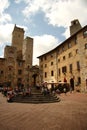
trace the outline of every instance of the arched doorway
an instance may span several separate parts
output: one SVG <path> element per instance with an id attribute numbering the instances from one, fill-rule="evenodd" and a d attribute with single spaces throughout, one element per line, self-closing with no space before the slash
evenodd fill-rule
<path id="1" fill-rule="evenodd" d="M 34 83 L 34 87 L 36 87 L 36 79 L 38 75 L 36 74 L 34 74 L 32 75 Z"/>

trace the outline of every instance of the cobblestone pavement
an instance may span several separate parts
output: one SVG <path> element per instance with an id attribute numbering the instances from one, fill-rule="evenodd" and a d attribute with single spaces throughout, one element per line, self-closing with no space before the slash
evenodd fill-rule
<path id="1" fill-rule="evenodd" d="M 73 94 L 67 93 L 67 95 L 63 94 L 59 95 L 61 101 L 57 103 L 38 104 L 30 104 L 12 103 L 7 103 L 6 99 L 0 92 L 0 130 L 87 130 L 87 94 L 79 93 L 71 93 Z"/>

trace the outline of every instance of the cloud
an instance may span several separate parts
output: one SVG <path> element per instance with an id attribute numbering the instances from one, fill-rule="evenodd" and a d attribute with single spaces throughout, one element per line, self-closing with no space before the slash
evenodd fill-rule
<path id="1" fill-rule="evenodd" d="M 3 57 L 4 53 L 4 50 L 5 46 L 9 44 L 10 46 L 11 42 L 11 39 L 12 35 L 11 35 L 13 28 L 13 24 L 1 24 L 0 27 L 0 57 Z"/>
<path id="2" fill-rule="evenodd" d="M 34 38 L 34 46 L 33 50 L 34 48 L 33 59 L 34 63 L 32 64 L 38 64 L 38 60 L 39 59 L 35 58 L 51 50 L 57 46 L 59 41 L 58 42 L 58 38 L 57 40 L 54 36 L 50 35 L 44 35 L 40 36 L 36 36 L 32 37 Z"/>
<path id="3" fill-rule="evenodd" d="M 72 0 L 74 1 L 70 0 L 24 0 L 27 5 L 23 11 L 24 16 L 29 19 L 32 15 L 34 15 L 40 11 L 43 11 L 44 12 L 46 21 L 48 21 L 48 24 L 50 24 L 54 26 L 61 27 L 62 27 L 66 28 L 65 37 L 69 36 L 68 29 L 69 24 L 70 26 L 70 21 L 74 20 L 75 19 L 79 19 L 79 20 L 83 26 L 86 22 L 87 24 L 86 14 L 87 16 L 87 0 Z"/>
<path id="4" fill-rule="evenodd" d="M 3 0 L 5 1 L 0 0 L 0 24 L 10 22 L 12 20 L 10 15 L 6 13 L 5 12 L 6 9 L 8 8 L 10 4 L 8 0 Z"/>
<path id="5" fill-rule="evenodd" d="M 51 0 L 24 0 L 27 4 L 26 8 L 23 10 L 23 14 L 27 17 L 29 17 L 35 14 L 40 10 L 44 12 L 45 14 L 45 18 L 47 18 L 50 25 L 51 23 L 54 26 L 62 26 L 67 27 L 67 25 L 69 25 L 70 20 L 74 19 L 72 18 L 77 18 L 77 17 L 81 19 L 81 20 L 86 18 L 83 18 L 83 13 L 86 17 L 87 11 L 85 4 L 87 5 L 87 4 L 86 0 L 72 0 L 74 1 L 70 0 L 53 0 L 55 1 Z"/>
<path id="6" fill-rule="evenodd" d="M 6 42 L 11 42 L 11 34 L 13 30 L 14 25 L 12 24 L 3 24 L 1 25 L 0 26 L 0 43 L 2 43 L 2 44 Z"/>
<path id="7" fill-rule="evenodd" d="M 9 1 L 7 0 L 4 1 L 0 0 L 0 13 L 4 12 L 5 9 L 9 7 Z"/>

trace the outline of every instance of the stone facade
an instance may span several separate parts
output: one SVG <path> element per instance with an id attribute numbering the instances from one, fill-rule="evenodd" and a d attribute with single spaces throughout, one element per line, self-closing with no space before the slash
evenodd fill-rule
<path id="1" fill-rule="evenodd" d="M 24 29 L 22 28 L 20 28 L 15 25 L 12 33 L 12 42 L 11 46 L 6 46 L 4 50 L 4 58 L 0 58 L 0 85 L 3 86 L 5 85 L 15 87 L 15 86 L 19 86 L 19 87 L 23 85 L 26 86 L 27 86 L 31 85 L 33 81 L 32 76 L 32 71 L 31 73 L 30 68 L 32 68 L 33 51 L 33 38 L 27 37 L 24 39 Z"/>
<path id="2" fill-rule="evenodd" d="M 71 36 L 62 43 L 52 50 L 38 57 L 39 59 L 40 69 L 42 69 L 43 73 L 43 81 L 49 83 L 58 83 L 60 81 L 64 81 L 65 78 L 70 84 L 70 78 L 72 77 L 74 80 L 75 87 L 79 86 L 81 91 L 86 91 L 87 87 L 87 26 L 86 26 L 82 28 L 78 20 L 73 20 L 75 21 L 71 22 L 70 31 Z M 75 27 L 76 25 L 76 29 Z"/>

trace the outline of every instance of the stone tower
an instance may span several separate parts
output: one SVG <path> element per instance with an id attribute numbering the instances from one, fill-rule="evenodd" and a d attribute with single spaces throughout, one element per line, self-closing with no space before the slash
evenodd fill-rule
<path id="1" fill-rule="evenodd" d="M 12 46 L 16 47 L 17 49 L 17 51 L 22 51 L 23 44 L 24 36 L 24 29 L 22 28 L 20 28 L 15 25 L 12 33 Z"/>
<path id="2" fill-rule="evenodd" d="M 82 27 L 78 20 L 79 19 L 74 19 L 76 20 L 71 21 L 70 32 L 70 36 L 74 34 L 79 31 Z"/>
<path id="3" fill-rule="evenodd" d="M 25 61 L 26 67 L 29 67 L 27 66 L 32 67 L 33 53 L 33 39 L 29 37 L 27 37 L 24 39 L 23 46 L 23 60 Z"/>

